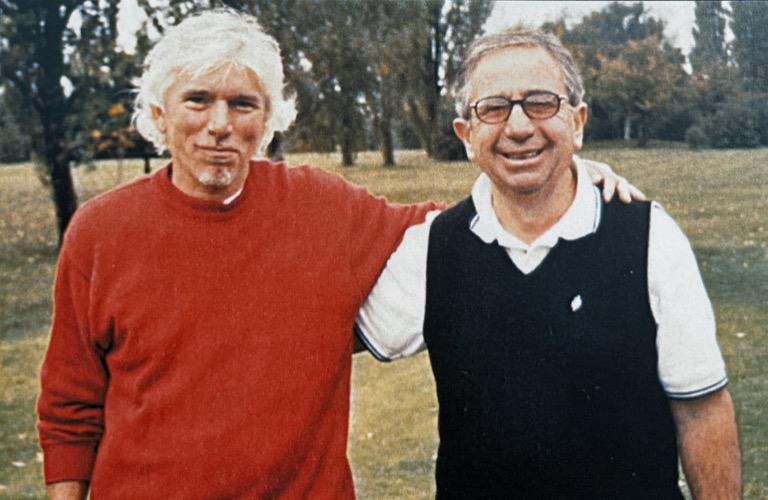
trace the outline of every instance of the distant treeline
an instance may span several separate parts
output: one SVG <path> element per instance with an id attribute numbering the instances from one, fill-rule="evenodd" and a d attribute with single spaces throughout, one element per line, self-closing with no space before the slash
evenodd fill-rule
<path id="1" fill-rule="evenodd" d="M 265 27 L 281 44 L 291 87 L 298 97 L 300 112 L 298 123 L 283 140 L 283 150 L 342 150 L 345 162 L 352 164 L 357 150 L 380 148 L 385 163 L 394 163 L 393 148 L 424 148 L 433 156 L 450 160 L 462 156 L 450 132 L 452 110 L 448 85 L 463 52 L 492 12 L 488 1 L 357 2 L 335 1 L 171 1 L 169 8 L 144 7 L 149 19 L 139 32 L 136 54 L 105 53 L 115 49 L 115 12 L 97 9 L 96 2 L 82 1 L 79 9 L 87 16 L 78 33 L 62 29 L 62 50 L 72 46 L 78 51 L 65 57 L 66 90 L 84 94 L 69 108 L 67 147 L 77 151 L 76 159 L 149 155 L 152 150 L 129 128 L 130 80 L 138 75 L 138 66 L 151 44 L 146 34 L 150 23 L 159 31 L 195 10 L 221 4 L 257 14 Z M 545 24 L 543 28 L 560 36 L 573 51 L 582 69 L 591 114 L 587 134 L 590 139 L 634 139 L 640 147 L 652 139 L 686 141 L 693 147 L 752 147 L 768 144 L 768 106 L 766 99 L 768 53 L 768 3 L 699 1 L 696 5 L 695 46 L 688 59 L 663 36 L 664 23 L 648 14 L 642 2 L 630 5 L 614 3 L 570 26 L 563 21 Z M 40 110 L 13 78 L 5 78 L 0 113 L 0 162 L 27 160 L 45 139 L 35 114 Z M 25 27 L 8 25 L 35 21 L 3 6 L 6 17 L 0 36 L 34 52 L 35 39 L 21 39 Z M 0 47 L 6 74 L 18 63 L 20 70 L 30 62 L 4 45 Z M 735 38 L 729 42 L 724 39 L 727 23 Z M 85 91 L 74 85 L 95 87 Z"/>

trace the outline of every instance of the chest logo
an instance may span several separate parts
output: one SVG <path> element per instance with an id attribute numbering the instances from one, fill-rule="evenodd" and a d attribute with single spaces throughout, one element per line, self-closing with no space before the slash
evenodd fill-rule
<path id="1" fill-rule="evenodd" d="M 576 295 L 572 300 L 570 304 L 570 305 L 572 312 L 576 312 L 577 311 L 582 307 L 583 303 L 581 296 L 582 295 Z"/>

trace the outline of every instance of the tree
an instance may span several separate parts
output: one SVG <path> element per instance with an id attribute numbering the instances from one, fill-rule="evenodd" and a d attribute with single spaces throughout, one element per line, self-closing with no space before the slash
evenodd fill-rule
<path id="1" fill-rule="evenodd" d="M 150 20 L 159 31 L 197 10 L 218 6 L 226 6 L 255 15 L 264 27 L 281 45 L 287 78 L 297 97 L 299 112 L 297 123 L 287 135 L 294 147 L 327 150 L 340 147 L 344 165 L 354 164 L 355 153 L 365 147 L 369 128 L 373 129 L 385 165 L 394 164 L 394 128 L 407 120 L 430 155 L 444 149 L 434 146 L 446 133 L 452 137 L 450 127 L 451 107 L 445 87 L 455 73 L 468 44 L 479 34 L 492 9 L 490 0 L 429 0 L 422 2 L 380 2 L 372 0 L 353 2 L 338 0 L 292 0 L 281 2 L 262 0 L 170 0 L 166 8 L 157 10 Z M 150 0 L 138 0 L 145 9 L 150 7 Z"/>
<path id="2" fill-rule="evenodd" d="M 21 113 L 13 113 L 9 109 L 17 103 L 18 99 L 14 96 L 9 96 L 8 89 L 0 95 L 0 130 L 2 130 L 2 134 L 0 134 L 0 163 L 16 162 L 30 160 L 31 144 L 26 124 L 21 124 L 16 117 Z"/>
<path id="3" fill-rule="evenodd" d="M 690 63 L 695 73 L 713 74 L 726 66 L 728 58 L 724 33 L 727 14 L 720 1 L 714 1 L 696 0 L 695 5 L 695 26 L 693 27 L 694 45 L 690 55 Z"/>
<path id="4" fill-rule="evenodd" d="M 665 41 L 663 34 L 664 23 L 647 14 L 642 3 L 627 5 L 614 2 L 603 9 L 586 16 L 569 31 L 563 22 L 553 24 L 547 27 L 560 33 L 564 44 L 569 47 L 580 67 L 590 105 L 590 125 L 586 132 L 593 138 L 631 138 L 633 129 L 642 146 L 664 125 L 670 102 L 676 101 L 685 82 L 685 74 L 682 68 L 684 59 L 680 51 Z"/>
<path id="5" fill-rule="evenodd" d="M 733 47 L 734 55 L 739 68 L 750 89 L 757 92 L 768 92 L 768 29 L 768 2 L 756 1 L 735 1 L 730 3 L 733 13 L 733 21 L 731 25 L 734 36 Z"/>
<path id="6" fill-rule="evenodd" d="M 361 5 L 364 9 L 363 29 L 365 30 L 367 42 L 365 49 L 367 53 L 368 67 L 371 74 L 371 84 L 367 88 L 366 99 L 374 130 L 384 166 L 391 166 L 395 164 L 394 149 L 394 126 L 403 108 L 401 89 L 405 88 L 412 60 L 412 47 L 408 40 L 413 39 L 413 31 L 417 25 L 412 21 L 418 13 L 420 6 L 417 2 L 381 2 L 374 0 L 365 0 Z"/>
<path id="7" fill-rule="evenodd" d="M 592 92 L 593 99 L 600 101 L 610 114 L 623 120 L 624 140 L 630 140 L 633 123 L 637 131 L 636 135 L 640 146 L 644 146 L 661 126 L 669 115 L 669 104 L 686 75 L 681 67 L 682 55 L 669 46 L 663 46 L 659 37 L 655 35 L 639 40 L 628 40 L 610 59 L 598 51 L 597 56 L 600 66 L 600 71 L 593 79 L 594 85 Z"/>
<path id="8" fill-rule="evenodd" d="M 447 157 L 445 137 L 458 144 L 452 137 L 449 118 L 454 115 L 446 88 L 446 84 L 453 81 L 465 52 L 472 41 L 482 33 L 482 29 L 493 7 L 492 2 L 485 0 L 428 0 L 419 3 L 419 13 L 412 18 L 418 23 L 415 29 L 409 32 L 413 49 L 412 55 L 409 59 L 411 66 L 407 82 L 406 107 L 411 123 L 429 157 Z M 464 151 L 459 146 L 457 151 Z"/>
<path id="9" fill-rule="evenodd" d="M 115 51 L 117 3 L 92 0 L 0 0 L 0 65 L 4 70 L 0 78 L 7 90 L 19 98 L 18 106 L 11 108 L 12 112 L 20 113 L 19 120 L 32 120 L 38 124 L 31 128 L 33 149 L 44 164 L 56 210 L 57 223 L 60 239 L 77 207 L 77 198 L 72 182 L 71 165 L 87 155 L 87 142 L 92 125 L 86 119 L 94 113 L 87 110 L 103 102 L 104 97 L 114 85 L 112 69 L 117 65 L 116 58 L 120 55 Z M 69 23 L 76 12 L 80 20 L 79 27 L 72 28 Z"/>

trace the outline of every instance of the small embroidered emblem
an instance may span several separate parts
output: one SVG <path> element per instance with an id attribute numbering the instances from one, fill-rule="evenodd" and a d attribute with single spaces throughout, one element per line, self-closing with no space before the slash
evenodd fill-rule
<path id="1" fill-rule="evenodd" d="M 583 303 L 582 299 L 580 295 L 576 295 L 571 302 L 570 306 L 572 311 L 575 312 L 581 308 Z"/>

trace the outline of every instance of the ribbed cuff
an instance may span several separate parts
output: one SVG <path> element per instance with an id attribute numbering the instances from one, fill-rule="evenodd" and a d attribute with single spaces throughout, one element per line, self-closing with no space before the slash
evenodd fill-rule
<path id="1" fill-rule="evenodd" d="M 96 457 L 96 446 L 91 443 L 68 443 L 64 444 L 49 445 L 44 448 L 44 475 L 46 484 L 64 481 L 76 481 L 89 482 Z"/>

